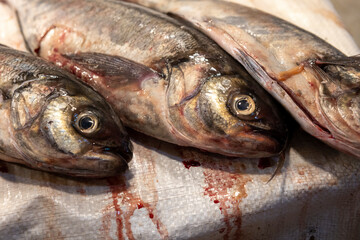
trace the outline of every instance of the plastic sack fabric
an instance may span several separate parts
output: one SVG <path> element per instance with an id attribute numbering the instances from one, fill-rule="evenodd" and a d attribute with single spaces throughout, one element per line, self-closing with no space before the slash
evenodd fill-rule
<path id="1" fill-rule="evenodd" d="M 76 179 L 33 170 L 17 165 L 0 162 L 0 239 L 305 239 L 309 240 L 324 239 L 360 239 L 360 160 L 334 150 L 298 129 L 292 137 L 284 168 L 271 182 L 266 183 L 275 169 L 275 160 L 263 159 L 244 159 L 230 158 L 202 152 L 195 149 L 185 148 L 162 142 L 137 133 L 131 133 L 134 143 L 134 157 L 130 164 L 130 168 L 124 175 L 107 179 Z M 349 54 L 355 54 L 358 50 L 349 35 L 337 35 L 342 41 L 337 41 L 333 31 L 345 31 L 338 23 L 337 28 L 321 27 L 333 20 L 339 21 L 328 1 L 317 1 L 316 7 L 326 9 L 331 16 L 330 21 L 325 15 L 308 26 L 317 29 L 322 29 L 322 36 L 329 36 L 335 46 Z M 16 22 L 6 7 L 1 3 L 0 41 L 16 48 L 23 48 L 16 31 Z M 307 1 L 293 1 L 287 13 L 296 23 L 296 18 L 289 11 L 302 11 L 302 21 L 307 18 L 304 9 L 315 6 Z M 262 1 L 247 1 L 252 4 L 258 4 Z M 273 9 L 280 7 L 274 3 Z"/>

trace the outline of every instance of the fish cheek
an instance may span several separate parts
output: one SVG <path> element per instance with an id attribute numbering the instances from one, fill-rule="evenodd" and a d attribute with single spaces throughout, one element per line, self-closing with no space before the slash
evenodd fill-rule
<path id="1" fill-rule="evenodd" d="M 345 94 L 338 97 L 337 102 L 337 108 L 341 116 L 346 122 L 349 126 L 359 134 L 360 124 L 360 98 L 359 93 L 353 93 L 349 94 Z"/>
<path id="2" fill-rule="evenodd" d="M 207 127 L 218 134 L 225 135 L 229 127 L 236 124 L 237 118 L 231 115 L 228 108 L 226 104 L 228 99 L 228 93 L 230 88 L 224 88 L 221 82 L 217 81 L 208 81 L 204 86 L 199 96 L 197 103 L 197 109 L 198 107 L 200 117 Z"/>
<path id="3" fill-rule="evenodd" d="M 226 105 L 220 100 L 216 103 L 214 98 L 216 98 L 217 97 L 213 96 L 209 98 L 206 97 L 206 94 L 199 96 L 198 103 L 198 105 L 197 105 L 200 112 L 200 116 L 203 122 L 204 122 L 208 129 L 212 129 L 213 130 L 219 134 L 223 135 L 224 134 L 224 130 L 227 128 L 228 122 L 223 116 L 227 114 L 225 113 L 224 115 L 224 109 L 221 108 L 225 107 L 226 110 Z"/>
<path id="4" fill-rule="evenodd" d="M 72 110 L 76 104 L 72 96 L 63 96 L 52 100 L 48 104 L 42 115 L 41 122 L 41 130 L 45 136 L 45 137 L 49 139 L 56 148 L 61 152 L 73 155 L 80 155 L 89 150 L 92 144 L 84 137 L 83 137 L 76 131 L 72 125 L 73 121 L 73 116 L 74 114 Z"/>
<path id="5" fill-rule="evenodd" d="M 78 135 L 72 127 L 70 114 L 66 111 L 69 105 L 69 96 L 56 97 L 50 100 L 44 100 L 42 106 L 29 109 L 30 105 L 23 106 L 26 102 L 24 96 L 25 94 L 21 94 L 21 97 L 15 98 L 12 107 L 12 118 L 18 121 L 14 121 L 14 130 L 17 148 L 27 162 L 34 167 L 41 167 L 42 164 L 49 164 L 69 168 L 73 167 L 71 160 L 73 156 L 87 150 L 91 145 L 85 141 L 79 141 Z M 28 112 L 35 109 L 38 110 L 33 118 L 26 117 Z"/>
<path id="6" fill-rule="evenodd" d="M 47 139 L 45 140 L 39 126 L 39 117 L 46 106 L 47 99 L 52 93 L 54 89 L 48 85 L 40 82 L 33 82 L 24 85 L 15 90 L 11 103 L 11 117 L 16 141 L 15 142 L 16 147 L 20 154 L 24 155 L 24 160 L 36 167 L 40 163 L 33 160 L 36 159 L 47 161 L 46 159 L 56 153 L 52 151 Z"/>
<path id="7" fill-rule="evenodd" d="M 13 124 L 15 129 L 19 129 L 24 128 L 32 124 L 32 123 L 38 116 L 40 114 L 46 103 L 46 99 L 51 95 L 54 89 L 53 88 L 37 82 L 34 82 L 27 85 L 20 87 L 14 91 L 13 97 L 11 103 L 11 115 Z"/>
<path id="8" fill-rule="evenodd" d="M 23 157 L 26 162 L 34 167 L 41 168 L 43 164 L 54 164 L 58 158 L 65 158 L 66 156 L 58 151 L 54 150 L 55 148 L 51 143 L 43 134 L 40 129 L 40 120 L 36 119 L 30 127 L 15 131 L 16 147 Z"/>
<path id="9" fill-rule="evenodd" d="M 333 84 L 328 84 L 324 82 L 320 85 L 319 92 L 319 101 L 321 109 L 326 120 L 327 120 L 331 126 L 336 128 L 331 133 L 339 135 L 336 137 L 344 137 L 342 136 L 347 135 L 346 141 L 356 141 L 360 137 L 359 128 L 359 119 L 357 114 L 359 107 L 359 102 L 358 91 L 341 91 L 337 85 L 334 91 Z"/>

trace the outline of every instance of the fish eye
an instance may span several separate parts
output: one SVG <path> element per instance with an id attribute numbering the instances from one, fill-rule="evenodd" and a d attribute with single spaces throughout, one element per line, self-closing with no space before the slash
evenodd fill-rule
<path id="1" fill-rule="evenodd" d="M 93 113 L 89 111 L 85 111 L 87 112 L 80 113 L 77 117 L 76 115 L 75 126 L 81 133 L 90 134 L 95 132 L 98 131 L 99 127 L 99 120 L 97 116 Z"/>
<path id="2" fill-rule="evenodd" d="M 231 95 L 228 101 L 228 106 L 233 115 L 240 117 L 243 116 L 248 116 L 254 113 L 256 109 L 256 104 L 254 98 L 248 95 L 236 93 Z"/>

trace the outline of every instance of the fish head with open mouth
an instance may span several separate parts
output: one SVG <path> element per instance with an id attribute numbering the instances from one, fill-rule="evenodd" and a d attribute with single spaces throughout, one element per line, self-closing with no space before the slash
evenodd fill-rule
<path id="1" fill-rule="evenodd" d="M 45 170 L 78 176 L 101 177 L 118 174 L 127 168 L 127 163 L 132 159 L 132 146 L 128 136 L 114 112 L 103 99 L 103 98 L 91 89 L 80 83 L 64 77 L 56 77 L 48 75 L 40 75 L 37 79 L 25 82 L 14 91 L 11 107 L 11 116 L 13 124 L 16 147 L 27 163 L 34 167 Z"/>

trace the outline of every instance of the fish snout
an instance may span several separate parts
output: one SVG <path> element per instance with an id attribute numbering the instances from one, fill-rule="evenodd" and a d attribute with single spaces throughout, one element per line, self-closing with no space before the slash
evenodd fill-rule
<path id="1" fill-rule="evenodd" d="M 274 154 L 272 155 L 277 155 L 281 153 L 285 148 L 287 143 L 288 137 L 288 133 L 287 129 L 283 126 L 279 125 L 278 128 L 266 129 L 262 129 L 254 128 L 254 133 L 261 135 L 266 139 L 263 143 L 264 147 L 268 149 L 268 152 Z"/>
<path id="2" fill-rule="evenodd" d="M 110 153 L 122 158 L 126 163 L 129 163 L 131 160 L 133 156 L 133 146 L 131 142 L 130 141 L 126 141 L 126 142 L 120 145 L 121 146 L 111 147 L 103 147 L 102 149 L 103 153 Z"/>
<path id="3" fill-rule="evenodd" d="M 91 151 L 86 154 L 87 159 L 91 161 L 95 160 L 99 163 L 93 166 L 95 170 L 98 174 L 96 175 L 104 177 L 116 175 L 121 173 L 128 168 L 128 164 L 131 160 L 133 156 L 133 144 L 129 141 L 124 141 L 123 143 L 115 146 L 106 146 L 94 145 Z"/>

